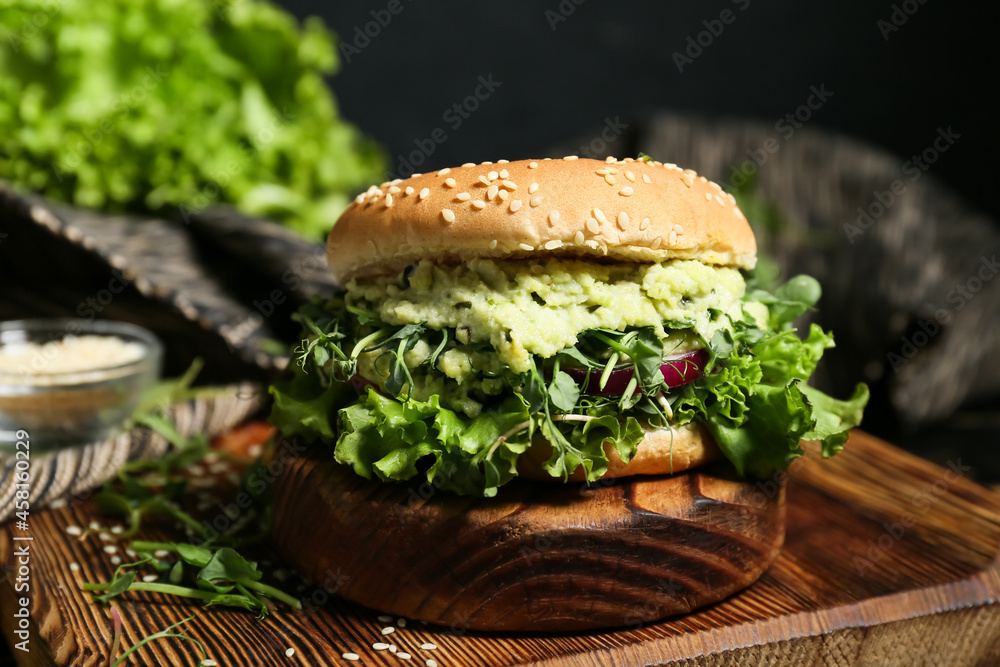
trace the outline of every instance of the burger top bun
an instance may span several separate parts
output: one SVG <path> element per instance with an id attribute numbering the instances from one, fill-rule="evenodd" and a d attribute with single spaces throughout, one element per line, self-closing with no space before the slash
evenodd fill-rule
<path id="1" fill-rule="evenodd" d="M 394 273 L 422 259 L 444 262 L 484 258 L 536 258 L 542 255 L 656 263 L 671 259 L 695 259 L 707 264 L 751 269 L 756 264 L 756 244 L 751 228 L 731 197 L 717 184 L 673 164 L 631 159 L 602 161 L 572 157 L 464 165 L 381 184 L 358 196 L 338 220 L 328 239 L 327 254 L 330 269 L 341 283 L 357 276 Z"/>

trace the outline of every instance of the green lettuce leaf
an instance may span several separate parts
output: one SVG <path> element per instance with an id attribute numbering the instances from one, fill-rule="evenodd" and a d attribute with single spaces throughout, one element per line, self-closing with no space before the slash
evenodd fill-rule
<path id="1" fill-rule="evenodd" d="M 304 435 L 311 439 L 317 435 L 329 441 L 336 437 L 334 425 L 338 408 L 345 404 L 348 397 L 353 395 L 353 390 L 345 383 L 324 383 L 317 372 L 306 373 L 304 369 L 296 367 L 292 376 L 272 384 L 268 389 L 274 398 L 270 420 L 284 435 Z"/>
<path id="2" fill-rule="evenodd" d="M 117 211 L 177 211 L 184 220 L 213 206 L 232 205 L 244 212 L 278 220 L 311 238 L 323 237 L 357 190 L 383 177 L 387 163 L 380 149 L 340 116 L 338 106 L 325 79 L 336 71 L 339 62 L 334 35 L 315 17 L 301 22 L 277 3 L 255 0 L 172 0 L 165 2 L 58 0 L 14 0 L 0 4 L 0 177 L 20 188 L 83 207 Z"/>
<path id="3" fill-rule="evenodd" d="M 869 391 L 861 384 L 849 399 L 837 400 L 806 384 L 833 338 L 814 323 L 801 339 L 791 321 L 816 304 L 820 289 L 812 278 L 798 277 L 771 293 L 753 289 L 744 302 L 757 301 L 768 306 L 767 322 L 746 315 L 717 331 L 705 344 L 710 353 L 708 371 L 698 380 L 674 391 L 665 386 L 662 373 L 663 343 L 652 327 L 582 332 L 578 343 L 549 359 L 534 358 L 527 373 L 501 375 L 507 391 L 489 396 L 474 418 L 436 393 L 421 401 L 410 396 L 411 375 L 420 369 L 406 367 L 403 355 L 420 341 L 434 349 L 433 358 L 458 344 L 455 331 L 433 332 L 420 325 L 387 325 L 370 311 L 333 300 L 309 306 L 298 315 L 306 331 L 290 378 L 271 387 L 275 400 L 272 421 L 286 433 L 311 435 L 335 443 L 334 458 L 365 478 L 389 481 L 424 479 L 438 488 L 458 493 L 490 496 L 516 476 L 517 460 L 538 433 L 551 443 L 551 452 L 542 467 L 552 476 L 565 479 L 580 469 L 591 482 L 607 472 L 609 444 L 624 462 L 630 460 L 644 436 L 643 426 L 679 426 L 695 421 L 703 423 L 741 475 L 769 476 L 803 453 L 800 440 L 820 440 L 825 457 L 841 451 L 851 428 L 860 424 Z M 587 395 L 564 369 L 572 366 L 609 372 L 631 366 L 636 389 L 619 396 Z M 391 357 L 392 370 L 381 388 L 370 387 L 359 397 L 346 381 L 355 372 L 357 353 L 363 349 Z"/>
<path id="4" fill-rule="evenodd" d="M 814 423 L 810 431 L 802 435 L 803 439 L 821 441 L 823 457 L 828 457 L 840 452 L 849 437 L 849 429 L 861 424 L 864 408 L 869 400 L 869 388 L 864 384 L 859 382 L 851 398 L 842 401 L 833 398 L 814 388 L 804 385 L 799 387 L 811 409 Z"/>
<path id="5" fill-rule="evenodd" d="M 794 277 L 773 292 L 767 292 L 759 289 L 750 291 L 746 296 L 746 300 L 758 301 L 768 306 L 769 314 L 769 328 L 777 331 L 786 330 L 791 327 L 792 322 L 807 311 L 812 309 L 821 297 L 821 287 L 815 279 L 806 275 L 800 275 Z"/>
<path id="6" fill-rule="evenodd" d="M 754 354 L 759 361 L 763 375 L 762 381 L 771 384 L 786 382 L 793 379 L 808 380 L 814 371 L 825 349 L 835 347 L 832 335 L 825 333 L 819 325 L 812 323 L 806 340 L 800 340 L 794 331 L 790 330 L 763 339 L 753 346 Z"/>
<path id="7" fill-rule="evenodd" d="M 623 460 L 628 461 L 645 434 L 634 416 L 621 420 L 606 408 L 597 408 L 595 415 L 560 415 L 551 420 L 529 413 L 527 401 L 517 394 L 505 400 L 498 408 L 470 418 L 441 406 L 436 395 L 426 402 L 410 399 L 402 401 L 384 396 L 370 387 L 366 395 L 340 411 L 340 434 L 334 452 L 336 461 L 351 466 L 360 476 L 388 481 L 402 481 L 421 476 L 438 488 L 464 494 L 494 496 L 498 487 L 515 478 L 517 457 L 529 447 L 534 432 L 538 430 L 553 443 L 552 454 L 543 466 L 552 476 L 564 478 L 582 466 L 589 480 L 594 481 L 607 470 L 608 461 L 603 444 L 610 442 Z"/>
<path id="8" fill-rule="evenodd" d="M 485 412 L 471 419 L 441 406 L 437 394 L 425 402 L 412 399 L 402 401 L 382 395 L 370 386 L 365 396 L 340 411 L 341 428 L 334 452 L 336 461 L 352 466 L 355 472 L 363 477 L 397 481 L 408 480 L 420 474 L 420 466 L 424 465 L 426 480 L 438 487 L 464 494 L 494 495 L 498 486 L 512 479 L 516 472 L 516 457 L 527 448 L 530 441 L 529 416 L 526 403 L 517 396 L 510 397 L 496 410 Z M 520 424 L 525 424 L 523 429 L 515 430 Z"/>
<path id="9" fill-rule="evenodd" d="M 675 423 L 682 424 L 695 420 L 704 423 L 724 453 L 741 475 L 770 476 L 777 470 L 784 470 L 795 457 L 802 455 L 800 440 L 821 440 L 824 456 L 830 456 L 841 450 L 852 428 L 860 424 L 868 393 L 866 385 L 859 385 L 851 398 L 843 401 L 832 398 L 805 383 L 814 371 L 824 351 L 834 346 L 833 338 L 814 323 L 805 339 L 800 339 L 783 318 L 794 312 L 805 312 L 789 305 L 793 302 L 788 289 L 781 298 L 771 299 L 772 303 L 782 302 L 788 306 L 784 314 L 771 319 L 778 332 L 763 331 L 751 326 L 734 327 L 735 335 L 727 333 L 714 336 L 711 344 L 718 363 L 714 370 L 699 381 L 683 388 L 674 407 Z"/>

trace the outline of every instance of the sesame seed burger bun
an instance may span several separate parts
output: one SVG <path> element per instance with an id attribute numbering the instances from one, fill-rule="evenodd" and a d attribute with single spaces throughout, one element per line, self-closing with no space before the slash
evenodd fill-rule
<path id="1" fill-rule="evenodd" d="M 609 460 L 609 466 L 602 479 L 623 477 L 635 475 L 657 475 L 679 473 L 713 461 L 721 457 L 722 453 L 708 432 L 702 425 L 693 422 L 673 429 L 648 429 L 644 440 L 639 443 L 636 453 L 628 463 L 623 463 L 611 443 L 605 443 L 605 451 Z M 518 475 L 529 479 L 553 481 L 552 476 L 542 467 L 551 455 L 551 446 L 548 441 L 537 436 L 532 445 L 517 460 Z M 586 478 L 581 467 L 568 476 L 570 481 L 582 481 Z"/>
<path id="2" fill-rule="evenodd" d="M 440 262 L 466 261 L 475 257 L 514 259 L 549 255 L 640 262 L 660 262 L 670 259 L 695 259 L 707 264 L 751 269 L 756 264 L 756 244 L 751 228 L 731 197 L 713 182 L 673 165 L 630 159 L 609 162 L 587 159 L 565 158 L 461 166 L 380 185 L 358 196 L 338 220 L 328 238 L 327 255 L 330 269 L 341 284 L 357 276 L 394 273 L 424 258 Z"/>
<path id="3" fill-rule="evenodd" d="M 456 262 L 477 258 L 525 259 L 554 256 L 652 263 L 673 259 L 693 259 L 711 265 L 750 269 L 756 264 L 756 244 L 751 228 L 731 197 L 715 183 L 672 164 L 631 159 L 602 161 L 572 158 L 465 165 L 371 187 L 345 211 L 330 234 L 327 246 L 328 265 L 341 283 L 356 277 L 396 273 L 417 261 Z M 678 473 L 719 458 L 722 454 L 704 426 L 692 424 L 673 429 L 649 429 L 630 462 L 623 463 L 610 443 L 605 445 L 610 464 L 603 478 Z M 527 478 L 553 480 L 542 466 L 551 454 L 551 445 L 541 437 L 518 460 L 518 473 Z M 569 479 L 583 480 L 583 470 L 576 470 Z"/>

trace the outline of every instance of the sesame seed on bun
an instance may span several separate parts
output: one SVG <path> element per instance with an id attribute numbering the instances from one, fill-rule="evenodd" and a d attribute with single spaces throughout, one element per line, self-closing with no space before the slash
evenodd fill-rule
<path id="1" fill-rule="evenodd" d="M 397 272 L 420 260 L 455 262 L 477 257 L 513 259 L 534 258 L 544 255 L 640 262 L 660 262 L 670 259 L 696 259 L 706 264 L 751 269 L 756 263 L 756 244 L 751 229 L 732 197 L 719 186 L 690 170 L 655 161 L 630 159 L 601 161 L 570 156 L 562 159 L 545 159 L 464 165 L 372 186 L 348 207 L 328 237 L 327 253 L 330 269 L 341 283 L 358 276 Z"/>

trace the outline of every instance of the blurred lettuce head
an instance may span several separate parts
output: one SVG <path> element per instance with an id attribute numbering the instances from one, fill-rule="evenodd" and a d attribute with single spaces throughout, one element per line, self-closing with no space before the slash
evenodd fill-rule
<path id="1" fill-rule="evenodd" d="M 184 217 L 215 205 L 230 204 L 249 214 L 274 217 L 307 236 L 318 237 L 329 229 L 356 189 L 380 179 L 386 166 L 379 148 L 338 116 L 335 99 L 323 79 L 338 67 L 333 35 L 315 17 L 300 24 L 284 10 L 259 0 L 0 0 L 0 178 L 56 199 L 97 209 L 152 211 L 177 208 Z"/>

